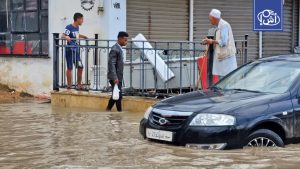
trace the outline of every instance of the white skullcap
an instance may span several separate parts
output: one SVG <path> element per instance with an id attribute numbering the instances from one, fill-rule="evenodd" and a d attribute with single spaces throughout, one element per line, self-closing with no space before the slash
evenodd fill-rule
<path id="1" fill-rule="evenodd" d="M 221 18 L 221 11 L 217 9 L 212 9 L 209 15 L 219 19 Z"/>

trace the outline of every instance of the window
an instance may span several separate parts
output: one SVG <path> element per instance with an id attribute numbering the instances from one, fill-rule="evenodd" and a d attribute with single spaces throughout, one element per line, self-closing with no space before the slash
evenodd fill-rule
<path id="1" fill-rule="evenodd" d="M 13 55 L 36 56 L 48 56 L 48 0 L 0 0 L 0 55 Z"/>

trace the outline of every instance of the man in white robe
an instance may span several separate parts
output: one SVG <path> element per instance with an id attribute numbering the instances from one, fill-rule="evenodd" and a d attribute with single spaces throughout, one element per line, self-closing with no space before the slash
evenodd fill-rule
<path id="1" fill-rule="evenodd" d="M 221 12 L 217 9 L 212 9 L 209 15 L 209 19 L 212 25 L 216 27 L 217 27 L 217 29 L 216 34 L 214 39 L 209 39 L 207 38 L 202 41 L 208 45 L 213 44 L 214 46 L 214 52 L 213 71 L 213 75 L 217 75 L 221 77 L 221 78 L 225 76 L 237 68 L 236 53 L 236 49 L 233 35 L 232 30 L 230 24 L 221 18 Z"/>

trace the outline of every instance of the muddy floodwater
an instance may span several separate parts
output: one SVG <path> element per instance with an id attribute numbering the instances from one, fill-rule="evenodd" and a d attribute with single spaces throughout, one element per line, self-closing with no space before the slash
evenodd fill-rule
<path id="1" fill-rule="evenodd" d="M 199 169 L 203 168 L 222 169 L 230 169 L 235 168 L 239 169 L 282 168 L 300 168 L 300 145 L 290 145 L 282 149 L 265 149 L 221 151 L 211 151 L 197 150 L 155 143 L 142 139 L 138 132 L 139 121 L 143 115 L 142 113 L 131 113 L 127 112 L 121 113 L 97 112 L 92 110 L 76 110 L 52 108 L 50 104 L 44 104 L 33 102 L 28 103 L 6 104 L 0 104 L 0 168 L 8 169 L 13 168 L 17 169 L 22 168 L 87 169 L 108 169 L 112 168 L 121 169 L 131 168 L 144 169 Z"/>

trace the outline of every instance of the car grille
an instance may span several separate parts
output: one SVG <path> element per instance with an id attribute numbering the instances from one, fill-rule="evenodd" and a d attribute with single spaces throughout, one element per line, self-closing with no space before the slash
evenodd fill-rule
<path id="1" fill-rule="evenodd" d="M 150 116 L 151 122 L 156 125 L 167 127 L 178 127 L 182 125 L 186 120 L 189 116 L 164 116 L 158 113 L 154 112 L 152 112 Z M 167 122 L 165 123 L 160 123 L 162 122 Z M 165 120 L 162 120 L 163 119 Z"/>

